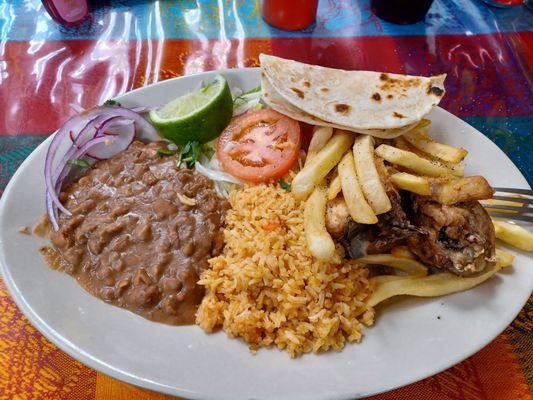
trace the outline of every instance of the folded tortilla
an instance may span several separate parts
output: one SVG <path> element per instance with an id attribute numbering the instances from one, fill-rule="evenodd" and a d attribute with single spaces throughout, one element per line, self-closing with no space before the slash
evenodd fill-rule
<path id="1" fill-rule="evenodd" d="M 268 80 L 265 75 L 262 75 L 261 81 L 262 97 L 263 101 L 270 107 L 275 110 L 296 120 L 304 122 L 311 125 L 324 126 L 346 130 L 369 135 L 385 139 L 391 139 L 402 135 L 417 126 L 417 123 L 411 124 L 401 128 L 391 129 L 359 129 L 355 130 L 349 127 L 328 122 L 309 114 L 293 105 L 287 101 L 278 93 L 277 93 Z"/>
<path id="2" fill-rule="evenodd" d="M 435 106 L 439 103 L 445 92 L 444 85 L 445 74 L 429 77 L 403 75 L 368 71 L 348 71 L 321 67 L 261 54 L 260 58 L 262 71 L 264 101 L 273 108 L 294 118 L 317 125 L 331 126 L 380 137 L 389 138 L 398 136 L 415 126 Z"/>

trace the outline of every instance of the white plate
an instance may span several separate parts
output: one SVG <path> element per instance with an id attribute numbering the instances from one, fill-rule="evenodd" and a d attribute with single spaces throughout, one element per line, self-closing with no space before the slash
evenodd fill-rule
<path id="1" fill-rule="evenodd" d="M 365 396 L 403 386 L 437 373 L 465 359 L 492 341 L 514 318 L 528 299 L 533 287 L 533 268 L 525 254 L 517 254 L 514 266 L 474 290 L 436 299 L 404 298 L 379 309 L 375 326 L 366 330 L 362 344 L 348 345 L 342 352 L 303 356 L 294 360 L 276 349 L 262 349 L 253 357 L 244 342 L 228 338 L 225 333 L 206 334 L 197 326 L 175 327 L 150 322 L 134 314 L 107 304 L 87 294 L 69 275 L 51 270 L 43 262 L 37 250 L 44 240 L 18 233 L 19 226 L 33 226 L 44 212 L 44 192 L 43 167 L 49 138 L 33 152 L 14 175 L 3 195 L 0 208 L 0 263 L 5 282 L 17 304 L 34 326 L 61 349 L 90 367 L 129 383 L 157 391 L 190 398 L 222 399 L 337 399 Z M 528 188 L 527 182 L 510 160 L 490 141 L 472 127 L 438 107 L 430 113 L 432 134 L 444 142 L 467 148 L 470 152 L 466 167 L 467 174 L 483 174 L 494 185 Z M 160 105 L 195 87 L 201 79 L 210 79 L 215 73 L 206 73 L 166 81 L 134 91 L 118 98 L 125 105 Z M 259 71 L 255 69 L 222 71 L 232 85 L 247 89 L 259 84 Z"/>

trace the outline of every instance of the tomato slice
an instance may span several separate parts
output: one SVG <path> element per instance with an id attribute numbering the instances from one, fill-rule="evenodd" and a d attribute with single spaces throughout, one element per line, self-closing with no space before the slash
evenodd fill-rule
<path id="1" fill-rule="evenodd" d="M 298 159 L 301 143 L 300 127 L 298 122 L 271 109 L 260 110 L 248 112 L 238 117 L 223 131 L 218 140 L 216 154 L 224 169 L 233 176 L 245 180 L 256 183 L 282 178 L 293 166 Z"/>

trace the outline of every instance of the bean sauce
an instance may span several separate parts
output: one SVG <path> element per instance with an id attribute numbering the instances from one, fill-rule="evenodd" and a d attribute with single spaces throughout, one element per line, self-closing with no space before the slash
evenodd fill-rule
<path id="1" fill-rule="evenodd" d="M 61 193 L 60 198 L 72 215 L 60 215 L 59 230 L 50 234 L 52 244 L 59 255 L 56 267 L 70 274 L 90 293 L 107 302 L 134 312 L 148 319 L 173 325 L 194 323 L 196 308 L 203 296 L 203 289 L 196 284 L 201 273 L 208 266 L 208 259 L 219 254 L 223 246 L 222 226 L 228 203 L 217 195 L 209 179 L 183 167 L 176 170 L 176 156 L 158 157 L 157 150 L 167 147 L 162 142 L 146 144 L 134 142 L 127 150 L 110 159 L 98 162 L 83 176 Z"/>

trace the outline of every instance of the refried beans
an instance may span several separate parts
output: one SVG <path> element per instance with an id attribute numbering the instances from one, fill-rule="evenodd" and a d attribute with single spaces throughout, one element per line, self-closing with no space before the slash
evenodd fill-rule
<path id="1" fill-rule="evenodd" d="M 228 203 L 217 195 L 209 179 L 183 167 L 176 169 L 176 156 L 158 157 L 157 149 L 166 149 L 166 143 L 161 142 L 146 144 L 134 142 L 128 149 L 110 159 L 98 162 L 82 177 L 63 191 L 60 198 L 72 215 L 60 215 L 58 232 L 51 231 L 50 238 L 55 249 L 59 254 L 53 266 L 70 274 L 89 292 L 107 302 L 134 312 L 148 319 L 169 324 L 194 324 L 194 315 L 205 291 L 196 284 L 200 274 L 208 265 L 208 259 L 219 254 L 223 246 L 222 226 Z M 42 249 L 43 254 L 50 253 L 50 249 Z"/>

